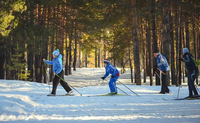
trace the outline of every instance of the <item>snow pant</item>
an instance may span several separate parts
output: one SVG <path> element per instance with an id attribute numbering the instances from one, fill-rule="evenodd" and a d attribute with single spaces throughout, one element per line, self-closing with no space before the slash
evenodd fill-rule
<path id="1" fill-rule="evenodd" d="M 161 93 L 169 93 L 169 89 L 167 85 L 167 78 L 166 73 L 168 72 L 164 71 L 163 70 L 162 76 L 162 80 Z M 165 74 L 164 75 L 164 73 L 165 73 Z"/>
<path id="2" fill-rule="evenodd" d="M 63 70 L 58 74 L 61 78 L 60 78 L 59 77 L 55 75 L 54 79 L 53 80 L 53 84 L 52 93 L 50 94 L 56 94 L 57 87 L 59 83 L 59 81 L 62 86 L 66 91 L 67 92 L 71 91 L 72 90 L 65 81 L 64 81 L 60 79 L 63 78 L 64 80 L 64 74 Z"/>
<path id="3" fill-rule="evenodd" d="M 116 75 L 113 79 L 112 76 L 109 82 L 109 86 L 111 93 L 114 92 L 118 93 L 117 92 L 116 82 L 119 77 L 117 76 Z"/>
<path id="4" fill-rule="evenodd" d="M 198 70 L 194 70 L 190 72 L 188 72 L 188 86 L 189 92 L 189 96 L 193 96 L 193 94 L 194 92 L 194 95 L 198 95 L 198 93 L 194 85 L 194 82 L 198 73 Z"/>

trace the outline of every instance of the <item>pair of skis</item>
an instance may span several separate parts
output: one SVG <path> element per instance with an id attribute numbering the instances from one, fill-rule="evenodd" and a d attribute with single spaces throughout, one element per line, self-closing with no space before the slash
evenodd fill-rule
<path id="1" fill-rule="evenodd" d="M 88 97 L 101 96 L 127 96 L 124 94 L 113 94 L 107 93 L 109 94 L 101 94 L 87 95 L 81 95 L 84 96 Z M 78 96 L 80 95 L 70 94 L 68 95 L 54 95 L 57 96 Z"/>

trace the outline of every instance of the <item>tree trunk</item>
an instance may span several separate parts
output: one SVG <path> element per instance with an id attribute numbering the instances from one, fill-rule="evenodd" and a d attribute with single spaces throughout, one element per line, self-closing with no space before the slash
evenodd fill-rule
<path id="1" fill-rule="evenodd" d="M 101 63 L 102 65 L 101 59 L 102 61 L 102 54 L 101 45 L 99 48 L 98 61 L 98 67 L 101 68 L 102 67 Z M 101 44 L 101 37 L 99 40 L 100 46 Z"/>
<path id="2" fill-rule="evenodd" d="M 148 61 L 149 67 L 149 69 L 148 70 L 150 74 L 150 83 L 151 87 L 153 84 L 153 80 L 152 73 L 153 75 L 152 70 L 152 56 L 151 58 L 152 51 L 152 47 L 151 49 L 152 44 L 150 36 L 150 28 L 147 20 L 146 23 L 146 38 L 148 45 L 148 51 L 149 61 L 148 59 L 149 63 Z"/>
<path id="3" fill-rule="evenodd" d="M 129 61 L 130 65 L 131 77 L 131 83 L 133 83 L 133 69 L 131 57 L 131 48 L 129 48 Z"/>
<path id="4" fill-rule="evenodd" d="M 133 26 L 132 29 L 133 29 L 132 32 L 133 30 L 132 34 L 133 38 L 134 50 L 134 61 L 135 77 L 135 82 L 137 85 L 141 85 L 141 81 L 140 68 L 140 63 L 139 48 L 139 44 L 137 30 L 137 23 L 136 8 L 136 0 L 131 0 L 132 16 L 133 25 L 131 26 Z"/>
<path id="5" fill-rule="evenodd" d="M 87 69 L 87 53 L 85 53 L 85 66 Z"/>
<path id="6" fill-rule="evenodd" d="M 172 28 L 173 30 L 173 24 L 172 11 L 171 12 L 169 16 L 170 20 L 170 28 L 171 32 L 170 33 L 171 47 L 171 69 L 172 81 L 172 85 L 176 85 L 177 84 L 176 81 L 177 81 L 175 67 L 175 50 L 174 49 L 175 47 L 174 42 L 175 44 L 174 39 Z"/>
<path id="7" fill-rule="evenodd" d="M 79 68 L 82 68 L 82 57 L 81 44 L 79 44 Z"/>
<path id="8" fill-rule="evenodd" d="M 97 65 L 97 48 L 95 48 L 95 68 L 99 67 Z"/>
<path id="9" fill-rule="evenodd" d="M 156 26 L 155 11 L 155 0 L 152 0 L 152 7 L 151 11 L 152 21 L 152 28 L 153 42 L 153 51 L 158 50 L 158 46 L 157 37 L 156 32 L 157 34 L 156 30 Z M 156 85 L 160 85 L 160 79 L 157 75 L 155 76 L 156 80 Z M 153 65 L 156 65 L 157 63 L 156 58 L 153 58 Z M 158 71 L 157 72 L 160 76 L 160 72 Z"/>
<path id="10" fill-rule="evenodd" d="M 143 41 L 143 71 L 144 71 L 143 75 L 143 79 L 144 79 L 143 83 L 146 83 L 146 75 L 147 77 L 146 66 L 147 62 L 146 61 L 147 57 L 146 59 L 147 49 L 147 42 L 143 39 L 147 38 L 144 33 L 142 33 Z M 145 28 L 143 24 L 143 27 L 142 32 L 145 32 Z"/>
<path id="11" fill-rule="evenodd" d="M 77 31 L 77 22 L 75 22 L 75 35 L 74 33 L 75 39 L 75 43 L 74 56 L 73 68 L 75 68 L 72 70 L 76 71 L 76 67 L 77 57 L 77 42 L 78 38 Z"/>
<path id="12" fill-rule="evenodd" d="M 182 49 L 181 51 L 182 47 L 182 26 L 180 26 L 179 31 L 179 56 L 183 55 L 182 54 Z M 179 59 L 178 72 L 179 70 L 178 74 L 179 72 L 178 78 L 179 76 L 178 80 L 180 86 L 181 84 L 181 75 L 182 77 L 181 72 L 181 62 Z M 179 10 L 180 12 L 178 20 L 179 20 L 179 26 L 182 22 L 182 18 L 181 20 L 182 14 L 181 13 L 181 9 L 179 6 Z"/>
<path id="13" fill-rule="evenodd" d="M 168 13 L 170 9 L 170 5 L 169 7 L 170 3 L 166 0 L 163 0 L 164 5 L 163 10 L 163 30 L 162 34 L 163 42 L 163 54 L 166 58 L 168 62 L 169 60 L 169 43 L 170 45 L 169 34 L 170 30 L 169 25 L 169 13 Z M 170 83 L 168 78 L 167 80 L 168 86 Z M 167 75 L 169 79 L 169 75 L 169 74 L 167 71 Z"/>
<path id="14" fill-rule="evenodd" d="M 73 74 L 72 73 L 71 67 L 73 66 L 71 66 L 72 60 L 72 43 L 73 29 L 73 22 L 71 22 L 72 24 L 71 31 L 69 35 L 69 74 Z"/>
<path id="15" fill-rule="evenodd" d="M 4 79 L 4 66 L 6 57 L 5 56 L 5 47 L 4 49 L 5 45 L 3 42 L 1 37 L 0 39 L 0 59 L 1 57 L 0 64 L 0 79 Z"/>

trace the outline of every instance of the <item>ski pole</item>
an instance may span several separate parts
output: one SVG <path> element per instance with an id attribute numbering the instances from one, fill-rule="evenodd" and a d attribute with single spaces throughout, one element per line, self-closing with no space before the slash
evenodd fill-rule
<path id="1" fill-rule="evenodd" d="M 46 62 L 44 62 L 46 75 L 47 75 L 46 64 Z M 50 91 L 50 86 L 48 80 L 47 83 L 49 86 L 49 93 Z"/>
<path id="2" fill-rule="evenodd" d="M 118 80 L 117 80 L 119 83 L 123 85 L 129 90 L 139 97 L 139 95 L 133 91 L 124 84 Z"/>
<path id="3" fill-rule="evenodd" d="M 118 89 L 127 95 L 130 96 L 129 94 L 128 94 L 124 91 L 118 87 L 116 85 L 117 89 Z M 104 80 L 106 80 L 108 82 L 105 78 Z"/>
<path id="4" fill-rule="evenodd" d="M 195 83 L 195 86 L 197 90 L 199 93 L 200 95 L 200 90 L 199 90 L 197 85 Z"/>
<path id="5" fill-rule="evenodd" d="M 159 71 L 165 75 L 167 74 L 165 73 L 161 70 L 158 68 L 157 68 Z M 170 79 L 171 79 L 169 76 L 167 77 Z"/>
<path id="6" fill-rule="evenodd" d="M 165 73 L 157 67 L 157 69 L 165 75 L 167 74 Z"/>
<path id="7" fill-rule="evenodd" d="M 118 87 L 116 88 L 118 89 L 124 93 L 129 96 L 132 96 L 128 94 L 124 91 Z"/>
<path id="8" fill-rule="evenodd" d="M 82 96 L 82 94 L 76 89 L 68 83 L 62 78 L 57 74 L 55 75 L 58 76 L 61 80 L 65 82 L 72 88 L 81 95 L 79 96 Z"/>
<path id="9" fill-rule="evenodd" d="M 158 77 L 160 78 L 160 77 L 157 72 L 155 72 Z"/>

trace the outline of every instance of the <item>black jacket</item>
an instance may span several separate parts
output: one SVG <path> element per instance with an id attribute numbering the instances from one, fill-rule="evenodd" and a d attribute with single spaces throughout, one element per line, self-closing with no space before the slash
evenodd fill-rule
<path id="1" fill-rule="evenodd" d="M 185 63 L 185 68 L 187 69 L 188 73 L 192 73 L 193 70 L 198 70 L 198 69 L 195 63 L 191 54 L 188 53 L 184 54 L 183 58 L 184 56 L 184 60 L 183 60 Z"/>

